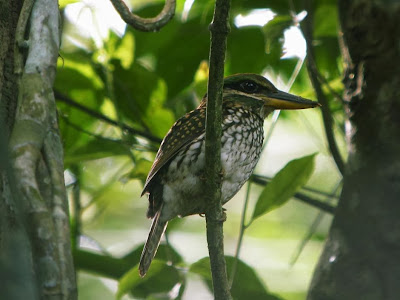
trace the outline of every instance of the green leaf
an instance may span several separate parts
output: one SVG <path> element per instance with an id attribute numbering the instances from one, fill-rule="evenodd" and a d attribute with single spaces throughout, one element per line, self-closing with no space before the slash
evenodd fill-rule
<path id="1" fill-rule="evenodd" d="M 78 0 L 59 0 L 59 8 L 62 9 L 69 4 L 75 3 L 80 1 Z"/>
<path id="2" fill-rule="evenodd" d="M 167 296 L 178 283 L 182 289 L 184 285 L 184 278 L 179 273 L 177 269 L 169 265 L 164 261 L 160 261 L 155 259 L 152 263 L 149 271 L 144 278 L 141 278 L 139 274 L 137 265 L 125 274 L 120 280 L 116 297 L 119 299 L 128 292 L 132 294 L 135 298 L 142 299 L 149 297 L 151 295 L 161 296 L 162 295 Z"/>
<path id="3" fill-rule="evenodd" d="M 93 139 L 86 144 L 70 152 L 65 155 L 65 164 L 76 163 L 88 160 L 98 159 L 113 156 L 125 155 L 129 155 L 130 151 L 129 147 L 123 144 L 118 141 L 109 140 L 105 139 Z"/>
<path id="4" fill-rule="evenodd" d="M 279 300 L 280 298 L 270 293 L 269 292 L 252 267 L 246 264 L 242 261 L 238 259 L 236 268 L 235 277 L 232 284 L 231 293 L 234 300 L 245 300 L 249 299 L 258 300 Z M 207 285 L 211 291 L 212 289 L 212 281 L 210 267 L 209 258 L 205 257 L 191 265 L 190 272 L 200 275 Z M 227 273 L 230 275 L 236 260 L 233 256 L 225 256 L 227 267 Z"/>
<path id="5" fill-rule="evenodd" d="M 135 265 L 133 268 L 123 275 L 121 279 L 119 280 L 118 289 L 116 296 L 117 299 L 121 299 L 123 295 L 127 294 L 131 290 L 140 283 L 141 279 L 138 269 L 138 265 Z M 165 264 L 165 262 L 156 260 L 153 260 L 152 265 L 152 272 L 148 272 L 150 273 L 145 277 L 147 281 L 148 280 L 152 277 L 159 273 L 164 268 Z"/>
<path id="6" fill-rule="evenodd" d="M 331 80 L 335 78 L 340 77 L 342 73 L 340 69 L 341 63 L 340 61 L 341 57 L 340 49 L 337 37 L 326 36 L 328 37 L 322 37 L 318 38 L 318 42 L 314 48 L 316 60 L 320 73 L 325 75 L 324 76 L 327 80 Z"/>
<path id="7" fill-rule="evenodd" d="M 124 179 L 137 179 L 146 180 L 148 174 L 151 168 L 152 164 L 152 162 L 146 159 L 140 158 L 136 163 L 134 167 L 129 173 L 124 175 Z"/>
<path id="8" fill-rule="evenodd" d="M 128 30 L 117 47 L 115 51 L 112 55 L 113 58 L 117 58 L 121 61 L 121 65 L 126 69 L 128 69 L 132 64 L 134 59 L 135 45 L 134 37 L 132 32 L 129 31 Z"/>
<path id="9" fill-rule="evenodd" d="M 263 27 L 264 35 L 265 33 L 266 43 L 266 52 L 270 54 L 272 45 L 276 43 L 279 39 L 283 38 L 284 34 L 284 31 L 293 25 L 293 20 L 291 16 L 289 15 L 279 15 L 275 17 Z"/>
<path id="10" fill-rule="evenodd" d="M 232 1 L 232 10 L 237 11 L 243 10 L 262 9 L 271 9 L 273 12 L 281 14 L 289 13 L 291 11 L 300 11 L 304 5 L 303 2 L 305 1 L 297 0 L 286 1 L 278 0 L 269 0 L 268 2 L 264 2 L 259 0 L 247 0 L 243 1 Z"/>
<path id="11" fill-rule="evenodd" d="M 323 5 L 319 5 L 315 11 L 314 22 L 314 38 L 326 36 L 337 37 L 338 31 L 338 19 L 339 21 L 338 13 L 337 4 L 327 4 Z"/>
<path id="12" fill-rule="evenodd" d="M 134 62 L 129 69 L 124 69 L 121 65 L 118 60 L 114 60 L 114 86 L 116 106 L 120 114 L 128 119 L 133 123 L 143 126 L 148 129 L 154 134 L 160 137 L 164 136 L 174 121 L 174 117 L 171 111 L 164 107 L 164 103 L 166 99 L 167 89 L 165 82 L 153 72 Z"/>
<path id="13" fill-rule="evenodd" d="M 178 252 L 173 248 L 164 244 L 161 244 L 158 249 L 155 260 L 154 259 L 148 272 L 144 278 L 140 278 L 138 274 L 138 266 L 136 266 L 124 275 L 120 280 L 121 290 L 120 295 L 122 296 L 128 292 L 132 294 L 135 298 L 142 299 L 153 295 L 168 294 L 177 284 L 181 285 L 180 289 L 183 290 L 185 285 L 185 279 L 174 266 L 182 262 L 182 258 Z M 132 265 L 136 264 L 139 261 L 144 244 L 142 244 L 123 257 L 122 259 Z M 172 261 L 173 267 L 171 264 Z"/>
<path id="14" fill-rule="evenodd" d="M 167 83 L 168 101 L 172 100 L 173 98 L 193 82 L 193 79 L 201 61 L 208 59 L 210 35 L 208 29 L 208 23 L 202 24 L 197 19 L 182 23 L 175 17 L 162 31 L 153 33 L 135 32 L 136 50 L 135 54 L 138 61 L 142 61 L 146 58 L 152 58 L 155 62 L 151 64 L 154 68 L 154 71 Z"/>
<path id="15" fill-rule="evenodd" d="M 296 191 L 307 183 L 314 169 L 314 160 L 316 153 L 290 161 L 286 166 L 277 173 L 264 189 L 259 197 L 255 207 L 251 221 L 253 221 L 257 218 L 277 208 L 285 203 L 294 195 Z"/>
<path id="16" fill-rule="evenodd" d="M 260 27 L 251 26 L 239 28 L 233 27 L 231 33 L 228 37 L 228 42 L 227 53 L 229 72 L 232 73 L 248 72 L 261 73 L 265 68 L 268 62 L 268 58 L 265 52 L 265 42 L 263 33 Z M 246 44 L 246 48 L 242 46 Z"/>

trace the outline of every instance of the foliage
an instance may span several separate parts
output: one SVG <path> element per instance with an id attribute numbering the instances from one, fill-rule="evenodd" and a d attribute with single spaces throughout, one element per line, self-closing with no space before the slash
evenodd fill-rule
<path id="1" fill-rule="evenodd" d="M 254 210 L 251 221 L 277 208 L 287 202 L 294 195 L 296 191 L 307 183 L 314 169 L 314 160 L 315 154 L 291 161 L 285 167 L 279 171 L 271 181 L 264 189 L 260 195 Z"/>
<path id="2" fill-rule="evenodd" d="M 160 32 L 142 33 L 128 28 L 120 34 L 117 30 L 103 31 L 98 23 L 97 32 L 88 34 L 68 17 L 72 7 L 88 10 L 82 2 L 63 1 L 65 21 L 62 50 L 55 85 L 65 156 L 65 165 L 69 175 L 67 182 L 70 188 L 71 218 L 74 225 L 73 240 L 79 240 L 79 236 L 90 235 L 102 246 L 96 244 L 98 265 L 91 263 L 91 256 L 83 256 L 78 244 L 74 251 L 77 268 L 119 281 L 118 289 L 113 290 L 118 298 L 128 293 L 133 297 L 158 299 L 183 297 L 188 280 L 195 281 L 194 273 L 210 284 L 207 258 L 190 262 L 184 252 L 192 251 L 189 244 L 172 251 L 172 246 L 162 246 L 146 278 L 140 279 L 136 268 L 147 225 L 143 224 L 146 206 L 145 199 L 139 200 L 140 190 L 150 167 L 160 140 L 179 116 L 197 106 L 206 89 L 208 66 L 209 36 L 208 25 L 211 20 L 214 2 L 196 0 L 190 10 L 184 10 L 184 0 L 178 0 L 176 17 Z M 264 26 L 235 26 L 235 16 L 249 14 L 255 9 L 265 8 L 262 1 L 232 1 L 231 32 L 228 38 L 226 74 L 242 72 L 266 73 L 275 82 L 288 82 L 300 60 L 298 56 L 282 59 L 285 30 L 299 25 L 295 14 L 303 10 L 302 1 L 292 1 L 294 7 L 289 7 L 289 1 L 268 1 L 269 8 L 276 14 L 273 20 Z M 322 145 L 316 148 L 291 149 L 291 155 L 280 157 L 277 162 L 267 159 L 270 169 L 261 171 L 269 175 L 277 173 L 275 179 L 262 191 L 256 204 L 252 219 L 259 218 L 247 233 L 262 240 L 279 232 L 299 240 L 310 223 L 303 220 L 312 217 L 312 210 L 300 206 L 300 215 L 294 216 L 298 204 L 288 203 L 282 210 L 289 206 L 287 221 L 301 224 L 301 231 L 296 228 L 288 230 L 272 220 L 279 218 L 280 212 L 272 211 L 286 202 L 307 183 L 314 169 L 315 154 L 290 162 L 282 171 L 276 172 L 290 159 L 318 151 L 316 171 L 320 176 L 311 177 L 311 183 L 318 184 L 326 192 L 339 177 L 325 154 L 327 150 Z M 325 90 L 332 89 L 340 94 L 342 87 L 339 80 L 341 59 L 337 42 L 337 27 L 336 2 L 332 0 L 314 1 L 315 24 L 314 29 L 317 64 L 326 81 Z M 260 278 L 257 263 L 250 264 L 246 252 L 240 261 L 228 256 L 228 272 L 237 263 L 232 291 L 235 299 L 250 297 L 254 299 L 297 299 L 279 284 L 283 296 L 273 296 L 265 286 L 270 277 Z M 113 235 L 113 243 L 107 242 L 103 230 L 120 230 L 140 228 L 140 234 L 129 235 L 120 253 L 109 253 L 102 248 L 124 240 L 123 236 Z M 306 97 L 314 97 L 304 66 L 299 71 L 291 91 Z M 161 10 L 163 4 L 158 1 L 138 1 L 135 11 L 140 16 L 153 16 Z M 173 236 L 177 229 L 192 233 L 199 230 L 188 224 L 198 222 L 191 217 L 184 229 L 180 220 L 173 221 L 166 236 Z M 341 106 L 330 97 L 330 105 L 338 122 L 337 135 L 341 133 Z M 305 135 L 288 118 L 293 113 L 282 113 L 284 124 L 301 137 Z M 317 127 L 315 135 L 320 135 L 321 129 L 316 125 L 317 113 L 312 111 L 308 116 Z M 237 209 L 232 207 L 228 213 L 228 222 L 231 218 L 238 220 Z M 94 8 L 90 8 L 93 20 L 101 20 Z M 322 193 L 313 193 L 314 198 L 324 199 Z M 228 227 L 228 237 L 237 238 Z M 281 194 L 282 198 L 271 199 L 271 195 Z M 135 250 L 126 255 L 131 246 L 136 245 Z M 264 226 L 269 226 L 269 233 L 262 232 Z M 300 138 L 294 147 L 303 146 Z M 304 292 L 307 283 L 303 283 L 300 292 Z M 123 252 L 124 258 L 116 257 Z"/>

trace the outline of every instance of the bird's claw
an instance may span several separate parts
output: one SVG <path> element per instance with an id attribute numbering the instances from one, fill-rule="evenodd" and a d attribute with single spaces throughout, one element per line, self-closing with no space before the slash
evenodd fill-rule
<path id="1" fill-rule="evenodd" d="M 222 214 L 221 218 L 215 220 L 215 222 L 222 222 L 222 223 L 226 221 L 227 219 L 226 209 L 224 208 L 222 208 Z M 200 215 L 199 213 L 199 216 L 204 218 L 205 217 L 205 213 L 201 213 Z"/>

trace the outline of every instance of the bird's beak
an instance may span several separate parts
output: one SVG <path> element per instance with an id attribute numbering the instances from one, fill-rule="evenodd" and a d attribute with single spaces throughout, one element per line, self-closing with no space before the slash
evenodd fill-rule
<path id="1" fill-rule="evenodd" d="M 278 90 L 278 91 L 264 95 L 261 97 L 264 101 L 266 107 L 274 109 L 278 109 L 282 110 L 287 109 L 287 110 L 294 109 L 303 109 L 316 107 L 321 105 L 317 102 L 313 101 L 297 96 L 284 92 Z"/>

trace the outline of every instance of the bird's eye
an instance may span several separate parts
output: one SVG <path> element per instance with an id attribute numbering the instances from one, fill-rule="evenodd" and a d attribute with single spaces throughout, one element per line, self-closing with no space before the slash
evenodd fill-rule
<path id="1" fill-rule="evenodd" d="M 251 81 L 246 81 L 240 84 L 240 85 L 243 91 L 246 92 L 252 93 L 256 92 L 258 88 L 257 84 Z"/>

